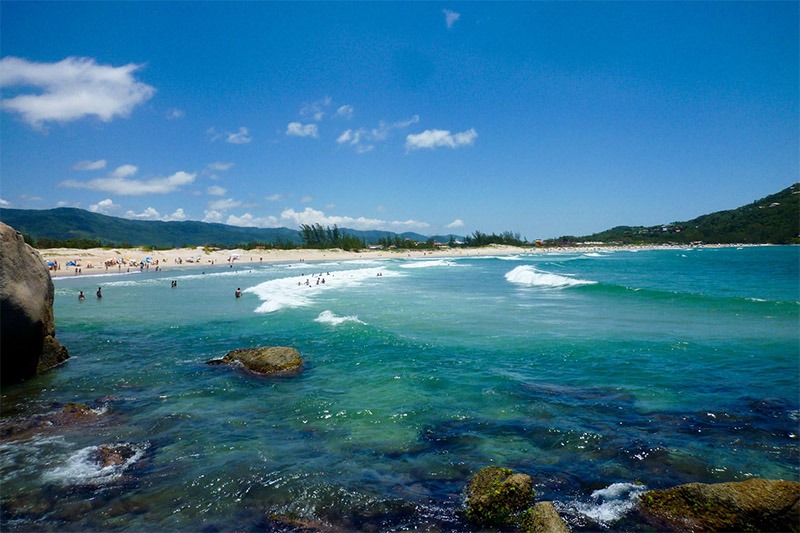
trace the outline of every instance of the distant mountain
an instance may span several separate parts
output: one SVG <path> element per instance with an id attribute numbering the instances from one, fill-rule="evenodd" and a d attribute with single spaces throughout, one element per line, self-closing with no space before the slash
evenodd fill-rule
<path id="1" fill-rule="evenodd" d="M 694 242 L 701 242 L 711 244 L 800 244 L 800 182 L 795 184 L 779 192 L 738 208 L 704 215 L 688 221 L 646 227 L 642 226 L 619 226 L 596 234 L 580 237 L 563 237 L 559 240 L 563 242 L 598 242 L 630 244 L 635 243 L 669 243 L 688 244 Z"/>
<path id="2" fill-rule="evenodd" d="M 235 247 L 252 243 L 299 245 L 301 241 L 300 231 L 287 228 L 252 228 L 194 221 L 175 221 L 169 222 L 133 220 L 99 214 L 76 208 L 59 208 L 44 210 L 27 210 L 0 208 L 0 220 L 35 241 L 46 239 L 61 241 L 73 240 L 98 241 L 107 246 L 144 246 L 160 248 L 206 246 Z M 364 240 L 368 245 L 388 236 L 392 238 L 399 234 L 386 231 L 365 231 L 342 229 L 342 232 Z M 428 237 L 415 233 L 401 233 L 400 238 L 426 242 L 429 238 L 446 243 L 451 236 Z"/>

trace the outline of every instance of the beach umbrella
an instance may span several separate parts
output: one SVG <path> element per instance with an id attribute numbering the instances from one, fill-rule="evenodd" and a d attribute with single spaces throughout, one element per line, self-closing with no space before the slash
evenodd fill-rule
<path id="1" fill-rule="evenodd" d="M 66 266 L 75 266 L 75 262 L 71 260 L 66 263 Z"/>
<path id="2" fill-rule="evenodd" d="M 55 266 L 55 262 L 51 261 L 48 261 L 46 266 L 53 267 Z"/>

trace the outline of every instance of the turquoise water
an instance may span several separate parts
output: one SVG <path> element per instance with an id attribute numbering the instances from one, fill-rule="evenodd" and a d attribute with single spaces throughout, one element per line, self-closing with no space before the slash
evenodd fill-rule
<path id="1" fill-rule="evenodd" d="M 552 500 L 574 529 L 639 530 L 642 526 L 629 511 L 638 492 L 688 482 L 718 482 L 760 477 L 800 480 L 798 439 L 800 418 L 800 247 L 759 247 L 600 253 L 527 254 L 507 257 L 302 263 L 57 279 L 55 308 L 58 336 L 73 357 L 59 369 L 2 391 L 3 419 L 53 411 L 70 402 L 85 403 L 102 412 L 101 421 L 76 430 L 67 428 L 0 445 L 3 530 L 174 530 L 178 531 L 291 530 L 278 516 L 351 530 L 470 530 L 463 516 L 463 490 L 480 467 L 498 464 L 533 475 L 539 499 Z M 229 367 L 204 365 L 234 348 L 281 344 L 297 348 L 307 364 L 299 377 L 257 378 Z M 121 466 L 98 469 L 86 457 L 101 444 L 128 443 L 137 454 Z M 79 289 L 90 295 L 102 284 L 104 298 L 77 302 Z"/>

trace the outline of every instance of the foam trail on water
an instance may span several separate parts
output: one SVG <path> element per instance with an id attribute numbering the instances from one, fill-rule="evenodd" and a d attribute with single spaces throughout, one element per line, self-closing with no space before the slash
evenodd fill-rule
<path id="1" fill-rule="evenodd" d="M 443 267 L 459 266 L 454 262 L 450 260 L 444 259 L 440 259 L 436 260 L 425 260 L 411 261 L 400 265 L 401 268 L 411 269 L 418 268 Z"/>
<path id="2" fill-rule="evenodd" d="M 121 477 L 126 470 L 142 458 L 149 446 L 148 442 L 141 444 L 130 444 L 126 445 L 133 451 L 131 456 L 124 459 L 121 463 L 104 466 L 98 457 L 100 446 L 90 446 L 77 451 L 68 458 L 65 464 L 45 472 L 42 476 L 44 481 L 56 483 L 62 485 L 95 485 L 108 483 L 116 480 Z"/>
<path id="3" fill-rule="evenodd" d="M 592 492 L 590 502 L 574 502 L 564 505 L 565 509 L 573 513 L 587 518 L 596 523 L 605 527 L 619 520 L 636 506 L 639 496 L 648 490 L 646 486 L 629 483 L 613 483 L 607 487 Z"/>
<path id="4" fill-rule="evenodd" d="M 359 269 L 329 272 L 322 272 L 306 275 L 294 276 L 267 281 L 253 287 L 247 288 L 242 292 L 255 294 L 263 302 L 255 311 L 259 313 L 270 313 L 285 308 L 305 307 L 312 304 L 315 298 L 325 291 L 336 290 L 358 286 L 371 279 L 380 280 L 386 277 L 396 277 L 402 274 L 378 268 Z"/>
<path id="5" fill-rule="evenodd" d="M 506 281 L 522 285 L 541 287 L 559 288 L 594 284 L 598 283 L 595 281 L 578 279 L 540 271 L 530 265 L 523 265 L 517 267 L 505 274 Z"/>
<path id="6" fill-rule="evenodd" d="M 336 326 L 346 322 L 353 322 L 361 324 L 367 324 L 362 321 L 356 316 L 336 316 L 333 312 L 329 310 L 324 310 L 315 320 L 316 322 L 328 324 Z"/>

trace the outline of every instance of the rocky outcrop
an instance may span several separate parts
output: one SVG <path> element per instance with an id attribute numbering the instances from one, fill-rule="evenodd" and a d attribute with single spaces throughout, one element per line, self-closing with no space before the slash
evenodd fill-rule
<path id="1" fill-rule="evenodd" d="M 68 350 L 56 340 L 53 312 L 54 287 L 48 271 L 39 253 L 25 243 L 21 235 L 12 228 L 0 222 L 0 380 L 5 384 L 23 381 L 68 359 Z"/>
<path id="2" fill-rule="evenodd" d="M 102 410 L 93 409 L 86 405 L 77 403 L 70 403 L 60 409 L 50 413 L 20 418 L 4 419 L 0 422 L 0 442 L 16 440 L 23 440 L 42 433 L 57 433 L 66 429 L 80 428 L 98 422 L 101 417 Z"/>
<path id="3" fill-rule="evenodd" d="M 640 497 L 640 511 L 648 522 L 658 529 L 680 531 L 800 531 L 800 483 L 778 480 L 752 479 L 747 481 L 715 484 L 692 483 L 663 490 L 648 491 Z"/>
<path id="4" fill-rule="evenodd" d="M 259 348 L 233 350 L 220 359 L 211 360 L 206 364 L 239 364 L 249 371 L 261 375 L 289 375 L 299 372 L 302 368 L 303 361 L 296 349 L 288 347 L 257 347 Z"/>
<path id="5" fill-rule="evenodd" d="M 472 523 L 482 527 L 509 527 L 515 523 L 522 512 L 529 508 L 533 502 L 534 494 L 532 478 L 526 474 L 515 474 L 511 469 L 492 466 L 482 469 L 472 479 L 467 489 L 466 510 L 467 519 Z"/>

